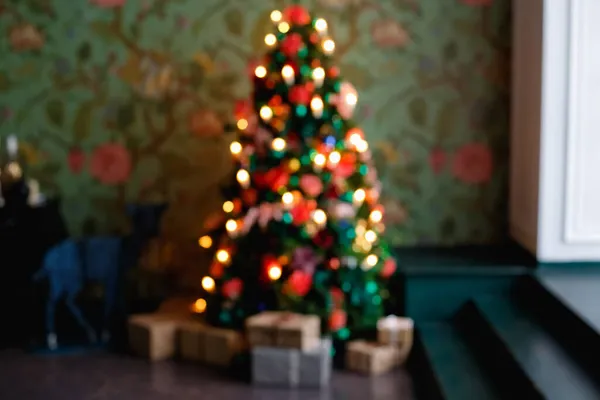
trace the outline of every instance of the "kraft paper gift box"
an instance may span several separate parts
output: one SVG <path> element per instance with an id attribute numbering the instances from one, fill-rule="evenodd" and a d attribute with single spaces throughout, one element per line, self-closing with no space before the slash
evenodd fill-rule
<path id="1" fill-rule="evenodd" d="M 346 350 L 346 365 L 347 369 L 364 374 L 373 375 L 377 375 L 391 370 L 399 364 L 400 356 L 400 349 L 395 345 L 387 345 L 359 340 L 348 342 Z"/>
<path id="2" fill-rule="evenodd" d="M 315 315 L 306 315 L 284 312 L 263 312 L 247 319 L 246 326 L 249 342 L 252 347 L 257 346 L 272 346 L 294 348 L 305 350 L 316 347 L 318 345 L 320 337 L 320 326 L 321 322 L 319 317 Z"/>
<path id="3" fill-rule="evenodd" d="M 206 326 L 202 323 L 198 321 L 187 321 L 179 325 L 178 330 L 178 351 L 179 355 L 183 360 L 194 361 L 201 361 L 205 358 L 204 343 L 204 334 L 206 330 Z"/>
<path id="4" fill-rule="evenodd" d="M 203 353 L 202 361 L 208 364 L 225 367 L 229 365 L 234 356 L 245 349 L 246 345 L 243 337 L 240 332 L 228 329 L 224 329 L 207 326 L 202 335 L 203 345 Z"/>
<path id="5" fill-rule="evenodd" d="M 176 352 L 176 340 L 177 328 L 183 317 L 179 315 L 163 314 L 138 314 L 130 317 L 128 323 L 128 334 L 131 351 L 137 355 L 148 358 L 149 360 L 156 361 L 172 358 Z"/>
<path id="6" fill-rule="evenodd" d="M 288 387 L 317 388 L 328 385 L 331 377 L 332 364 L 330 339 L 324 339 L 318 341 L 316 346 L 309 350 L 305 351 L 293 348 L 271 347 L 258 346 L 252 349 L 252 376 L 254 384 Z"/>
<path id="7" fill-rule="evenodd" d="M 413 337 L 414 323 L 412 319 L 390 315 L 378 321 L 377 326 L 378 342 L 382 344 L 387 344 L 396 345 L 400 347 L 404 353 L 408 354 L 409 353 L 413 343 Z"/>

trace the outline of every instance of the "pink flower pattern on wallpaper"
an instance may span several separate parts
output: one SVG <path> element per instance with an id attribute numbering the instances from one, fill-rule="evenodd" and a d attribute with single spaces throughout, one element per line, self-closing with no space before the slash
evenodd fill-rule
<path id="1" fill-rule="evenodd" d="M 113 185 L 125 183 L 128 179 L 131 173 L 132 167 L 131 157 L 127 149 L 120 144 L 116 143 L 107 143 L 96 148 L 92 154 L 90 170 L 92 176 L 102 183 L 108 185 Z"/>
<path id="2" fill-rule="evenodd" d="M 487 145 L 480 143 L 469 143 L 458 149 L 454 155 L 453 159 L 452 170 L 453 175 L 462 182 L 470 184 L 481 184 L 486 183 L 491 179 L 493 171 L 493 157 L 490 149 Z"/>
<path id="3" fill-rule="evenodd" d="M 11 46 L 14 51 L 19 52 L 32 51 L 41 49 L 45 45 L 45 40 L 44 36 L 37 27 L 28 23 L 20 24 L 13 27 L 9 30 L 9 41 Z"/>
<path id="4" fill-rule="evenodd" d="M 445 151 L 435 146 L 431 151 L 429 155 L 429 164 L 431 169 L 436 175 L 442 172 L 446 165 L 446 159 L 447 159 Z"/>
<path id="5" fill-rule="evenodd" d="M 103 8 L 110 8 L 123 7 L 126 2 L 126 0 L 90 0 L 90 3 L 96 6 Z"/>
<path id="6" fill-rule="evenodd" d="M 371 28 L 371 34 L 373 42 L 378 46 L 382 48 L 401 48 L 406 46 L 410 40 L 410 36 L 403 26 L 398 21 L 390 19 L 386 19 L 384 20 L 377 20 L 372 23 Z"/>
<path id="7" fill-rule="evenodd" d="M 80 148 L 75 148 L 70 150 L 67 158 L 67 162 L 69 169 L 73 174 L 77 174 L 81 172 L 85 166 L 86 160 L 86 155 Z"/>

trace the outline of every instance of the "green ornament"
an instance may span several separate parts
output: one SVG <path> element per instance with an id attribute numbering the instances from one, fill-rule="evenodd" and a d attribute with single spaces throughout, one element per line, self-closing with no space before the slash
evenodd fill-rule
<path id="1" fill-rule="evenodd" d="M 374 295 L 372 299 L 372 304 L 375 305 L 380 305 L 382 301 L 381 297 L 378 295 Z"/>
<path id="2" fill-rule="evenodd" d="M 350 332 L 348 328 L 341 328 L 336 334 L 339 339 L 343 340 L 347 340 L 350 336 Z"/>
<path id="3" fill-rule="evenodd" d="M 285 223 L 289 223 L 288 224 L 293 222 L 293 218 L 291 214 L 288 212 L 287 212 L 283 214 L 282 219 Z"/>
<path id="4" fill-rule="evenodd" d="M 306 58 L 308 55 L 308 50 L 306 46 L 303 47 L 303 48 L 299 50 L 298 55 L 301 58 Z"/>
<path id="5" fill-rule="evenodd" d="M 300 69 L 301 74 L 306 77 L 310 77 L 312 75 L 311 72 L 312 72 L 311 68 L 307 65 L 302 65 Z"/>
<path id="6" fill-rule="evenodd" d="M 367 292 L 372 294 L 377 292 L 378 286 L 374 281 L 371 281 L 366 284 L 366 290 Z"/>
<path id="7" fill-rule="evenodd" d="M 292 176 L 291 175 L 289 182 L 291 186 L 297 187 L 299 183 L 299 177 L 296 175 Z"/>
<path id="8" fill-rule="evenodd" d="M 305 117 L 307 114 L 307 107 L 303 105 L 298 105 L 296 108 L 296 114 L 300 117 Z"/>
<path id="9" fill-rule="evenodd" d="M 300 159 L 301 164 L 305 166 L 311 164 L 311 159 L 309 155 L 303 155 Z"/>
<path id="10" fill-rule="evenodd" d="M 366 176 L 368 172 L 368 166 L 363 164 L 359 168 L 359 173 L 364 176 Z"/>

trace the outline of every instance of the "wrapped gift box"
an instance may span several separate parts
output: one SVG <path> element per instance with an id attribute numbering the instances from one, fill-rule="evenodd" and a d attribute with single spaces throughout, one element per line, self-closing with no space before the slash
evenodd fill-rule
<path id="1" fill-rule="evenodd" d="M 346 366 L 348 370 L 370 375 L 377 375 L 391 370 L 401 362 L 401 350 L 395 345 L 387 345 L 359 340 L 348 342 L 346 352 Z"/>
<path id="2" fill-rule="evenodd" d="M 252 379 L 255 384 L 289 387 L 297 387 L 299 383 L 299 377 L 300 359 L 298 350 L 282 348 L 258 346 L 252 349 Z"/>
<path id="3" fill-rule="evenodd" d="M 252 347 L 258 346 L 267 347 L 283 347 L 307 350 L 315 347 L 319 344 L 320 332 L 320 318 L 315 315 L 306 315 L 283 312 L 263 312 L 247 319 L 246 326 L 249 342 Z"/>
<path id="4" fill-rule="evenodd" d="M 309 350 L 305 351 L 293 348 L 271 347 L 258 346 L 252 349 L 252 377 L 255 384 L 289 387 L 298 387 L 307 388 L 322 387 L 328 385 L 331 377 L 332 364 L 331 353 L 331 339 L 318 340 L 316 346 Z"/>
<path id="5" fill-rule="evenodd" d="M 204 334 L 206 327 L 203 323 L 196 321 L 186 321 L 179 325 L 178 330 L 178 349 L 179 355 L 182 359 L 190 361 L 201 361 L 205 359 L 204 342 Z"/>
<path id="6" fill-rule="evenodd" d="M 402 350 L 402 352 L 408 354 L 412 346 L 413 340 L 414 323 L 412 319 L 391 315 L 379 320 L 377 324 L 378 338 L 379 343 L 383 344 L 398 345 Z"/>
<path id="7" fill-rule="evenodd" d="M 246 348 L 244 338 L 241 333 L 233 330 L 217 328 L 207 326 L 203 335 L 203 346 L 204 356 L 202 360 L 203 361 L 209 364 L 224 367 L 229 365 L 233 357 L 238 353 L 242 351 Z"/>
<path id="8" fill-rule="evenodd" d="M 217 366 L 228 366 L 235 355 L 245 349 L 245 343 L 242 335 L 236 331 L 225 329 L 216 328 L 209 326 L 197 321 L 189 321 L 179 324 L 178 331 L 178 343 L 179 353 L 182 359 L 192 361 L 198 361 Z"/>
<path id="9" fill-rule="evenodd" d="M 176 352 L 176 341 L 177 327 L 182 321 L 182 315 L 161 314 L 146 314 L 134 315 L 129 318 L 128 325 L 128 334 L 130 347 L 133 353 L 140 356 L 148 358 L 149 360 L 156 361 L 168 359 L 174 356 Z"/>
<path id="10" fill-rule="evenodd" d="M 299 387 L 324 387 L 328 385 L 331 379 L 332 367 L 332 343 L 330 338 L 325 338 L 320 341 L 317 346 L 309 350 L 300 352 L 300 360 L 299 383 Z"/>

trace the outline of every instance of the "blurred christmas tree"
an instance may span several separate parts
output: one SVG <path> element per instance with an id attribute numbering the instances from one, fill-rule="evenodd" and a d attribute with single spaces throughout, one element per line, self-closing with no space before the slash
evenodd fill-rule
<path id="1" fill-rule="evenodd" d="M 324 329 L 340 339 L 347 339 L 356 329 L 373 328 L 383 313 L 383 303 L 388 295 L 384 282 L 395 272 L 396 264 L 386 244 L 381 240 L 383 209 L 378 203 L 380 187 L 363 132 L 349 121 L 357 102 L 357 93 L 351 84 L 343 81 L 332 59 L 336 43 L 327 35 L 327 22 L 323 19 L 313 19 L 303 7 L 294 4 L 283 12 L 273 11 L 271 16 L 277 31 L 265 37 L 265 43 L 270 49 L 254 71 L 253 109 L 237 113 L 239 138 L 230 145 L 237 168 L 230 187 L 225 188 L 226 203 L 222 206 L 227 216 L 223 238 L 216 238 L 215 257 L 208 276 L 202 280 L 206 300 L 200 299 L 195 306 L 198 312 L 206 310 L 207 318 L 214 325 L 240 329 L 247 317 L 263 310 L 283 310 L 321 315 Z M 211 247 L 213 239 L 205 236 L 199 243 L 204 247 Z"/>

